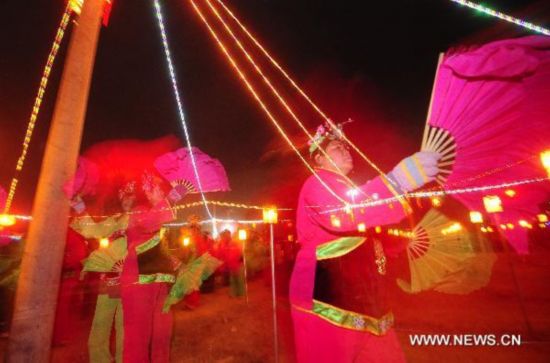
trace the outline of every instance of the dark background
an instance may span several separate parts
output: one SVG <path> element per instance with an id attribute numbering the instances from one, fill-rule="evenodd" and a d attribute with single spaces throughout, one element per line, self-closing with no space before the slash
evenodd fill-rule
<path id="1" fill-rule="evenodd" d="M 227 4 L 252 31 L 327 114 L 339 122 L 351 117 L 355 122 L 346 127 L 349 136 L 384 170 L 418 149 L 428 106 L 438 53 L 450 48 L 530 34 L 516 26 L 481 14 L 446 0 L 346 1 L 250 0 L 228 0 Z M 298 187 L 309 173 L 292 153 L 239 81 L 187 1 L 164 0 L 163 5 L 168 35 L 193 144 L 220 160 L 226 168 L 233 191 L 214 198 L 258 204 L 269 202 L 294 208 Z M 115 0 L 109 26 L 101 31 L 82 145 L 83 150 L 97 142 L 108 139 L 127 138 L 152 139 L 169 133 L 183 137 L 151 0 Z M 44 65 L 64 7 L 63 0 L 4 1 L 0 5 L 2 20 L 0 24 L 0 183 L 7 190 L 13 173 Z M 29 213 L 71 27 L 70 25 L 50 81 L 13 207 L 14 212 Z M 483 4 L 544 26 L 550 24 L 550 3 L 546 1 L 493 1 Z M 312 132 L 322 120 L 268 67 L 268 73 L 281 88 Z M 362 162 L 357 162 L 354 177 L 360 180 L 375 174 Z M 280 118 L 295 141 L 302 146 L 304 139 L 286 118 Z"/>

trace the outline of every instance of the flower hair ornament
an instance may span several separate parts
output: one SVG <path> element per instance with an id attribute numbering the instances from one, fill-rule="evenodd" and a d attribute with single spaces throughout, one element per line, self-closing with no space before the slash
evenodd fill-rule
<path id="1" fill-rule="evenodd" d="M 336 124 L 327 122 L 323 124 L 319 125 L 313 138 L 308 141 L 310 157 L 316 151 L 325 140 L 340 140 L 344 138 L 343 127 L 345 124 L 354 121 L 348 117 L 348 120 L 344 122 Z"/>
<path id="2" fill-rule="evenodd" d="M 142 190 L 146 193 L 150 193 L 154 191 L 155 189 L 159 187 L 159 179 L 149 171 L 145 171 L 142 175 L 141 181 L 142 183 Z"/>
<path id="3" fill-rule="evenodd" d="M 123 187 L 119 189 L 118 194 L 119 199 L 122 200 L 124 197 L 135 194 L 136 182 L 134 181 L 130 181 L 132 182 L 127 182 Z"/>

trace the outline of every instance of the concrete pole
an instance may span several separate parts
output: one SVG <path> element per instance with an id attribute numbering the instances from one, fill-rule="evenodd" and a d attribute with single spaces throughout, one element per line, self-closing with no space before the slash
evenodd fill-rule
<path id="1" fill-rule="evenodd" d="M 54 111 L 32 212 L 33 217 L 25 244 L 8 347 L 7 362 L 49 362 L 57 299 L 68 223 L 69 205 L 67 198 L 62 191 L 62 185 L 74 174 L 79 151 L 101 21 L 104 0 L 85 0 L 81 14 L 75 25 L 69 47 Z"/>

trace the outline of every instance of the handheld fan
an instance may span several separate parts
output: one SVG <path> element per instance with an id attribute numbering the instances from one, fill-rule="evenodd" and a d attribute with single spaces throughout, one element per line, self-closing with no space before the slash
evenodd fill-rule
<path id="1" fill-rule="evenodd" d="M 164 304 L 163 311 L 166 312 L 170 309 L 171 305 L 176 304 L 188 294 L 199 289 L 202 284 L 202 282 L 210 277 L 223 262 L 206 252 L 199 257 L 188 264 L 182 267 L 178 273 L 176 280 L 169 293 Z"/>
<path id="2" fill-rule="evenodd" d="M 489 43 L 473 50 L 450 52 L 444 55 L 437 70 L 432 101 L 421 150 L 441 152 L 440 171 L 436 180 L 446 190 L 500 185 L 545 177 L 546 173 L 539 160 L 540 153 L 550 147 L 550 38 L 538 35 Z M 511 204 L 505 205 L 500 217 L 504 222 L 517 222 L 518 216 L 533 217 L 537 212 L 537 205 L 549 197 L 550 183 L 546 181 L 532 184 L 520 192 Z M 483 211 L 482 195 L 478 193 L 463 193 L 455 196 L 472 210 Z M 518 252 L 527 253 L 527 242 L 526 233 L 508 235 L 509 242 Z"/>
<path id="3" fill-rule="evenodd" d="M 125 258 L 127 254 L 127 243 L 126 238 L 118 238 L 111 243 L 108 247 L 99 249 L 92 252 L 88 258 L 84 262 L 83 271 L 92 272 L 121 272 Z"/>
<path id="4" fill-rule="evenodd" d="M 413 231 L 413 237 L 407 245 L 407 254 L 410 270 L 410 283 L 400 279 L 396 280 L 401 289 L 409 293 L 416 293 L 426 290 L 433 289 L 437 291 L 454 294 L 465 294 L 482 287 L 488 284 L 496 257 L 492 251 L 489 242 L 480 236 L 470 232 L 435 209 L 431 209 Z"/>
<path id="5" fill-rule="evenodd" d="M 196 147 L 192 147 L 193 158 L 188 148 L 181 148 L 173 152 L 166 153 L 158 158 L 155 162 L 155 166 L 158 172 L 174 187 L 180 185 L 184 187 L 188 193 L 199 193 L 200 189 L 198 184 L 193 165 L 193 159 L 197 169 L 200 180 L 200 184 L 203 192 L 230 191 L 228 179 L 224 168 L 220 161 L 211 157 Z"/>

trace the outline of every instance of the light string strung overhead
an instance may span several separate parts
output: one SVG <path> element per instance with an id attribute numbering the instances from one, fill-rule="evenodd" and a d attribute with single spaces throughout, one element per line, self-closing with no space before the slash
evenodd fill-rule
<path id="1" fill-rule="evenodd" d="M 455 3 L 474 9 L 483 13 L 520 26 L 526 29 L 545 35 L 550 36 L 550 30 L 543 27 L 508 15 L 503 13 L 473 2 L 466 0 L 449 0 Z"/>
<path id="2" fill-rule="evenodd" d="M 476 193 L 499 189 L 509 188 L 511 187 L 531 184 L 550 181 L 550 178 L 535 178 L 531 179 L 528 179 L 504 183 L 496 185 L 491 185 L 475 187 L 456 189 L 432 191 L 425 191 L 409 193 L 401 196 L 406 196 L 412 198 L 431 198 L 437 196 L 441 196 L 459 194 Z M 371 202 L 353 204 L 349 206 L 352 208 L 358 208 L 373 207 L 398 201 L 396 197 L 395 197 L 376 200 Z M 324 213 L 329 213 L 343 210 L 345 209 L 338 206 L 327 206 L 335 208 L 321 212 Z"/>
<path id="3" fill-rule="evenodd" d="M 266 57 L 272 64 L 275 68 L 279 70 L 292 86 L 312 107 L 332 128 L 337 127 L 333 122 L 307 94 L 298 85 L 282 67 L 261 44 L 248 30 L 244 25 L 225 4 L 220 0 L 216 1 L 222 6 L 225 11 L 239 26 L 248 37 Z M 394 196 L 398 197 L 399 195 L 392 180 L 386 177 L 386 176 L 359 148 L 347 138 L 345 134 L 342 134 L 342 137 L 359 156 L 364 160 L 379 174 Z M 407 202 L 403 199 L 399 199 L 399 201 L 405 209 L 409 209 Z"/>
<path id="4" fill-rule="evenodd" d="M 8 215 L 13 202 L 19 181 L 18 178 L 23 169 L 35 126 L 41 107 L 51 72 L 53 66 L 57 55 L 73 10 L 73 1 L 68 1 L 64 11 L 59 25 L 43 71 L 37 94 L 33 106 L 22 146 L 21 152 L 16 165 L 15 173 L 11 181 L 3 213 Z"/>
<path id="5" fill-rule="evenodd" d="M 205 0 L 212 12 L 217 18 L 237 45 L 245 57 L 265 83 L 281 105 L 298 125 L 312 143 L 315 141 L 313 136 L 309 131 L 290 106 L 273 85 L 269 78 L 264 73 L 261 68 L 256 62 L 250 53 L 247 51 L 242 43 L 231 29 L 231 28 L 212 4 L 211 0 Z M 319 144 L 319 149 L 322 155 L 326 157 L 331 164 L 338 172 L 350 185 L 354 189 L 360 190 L 355 183 L 350 178 L 343 174 L 339 167 Z"/>
<path id="6" fill-rule="evenodd" d="M 297 148 L 293 143 L 270 111 L 237 63 L 221 40 L 216 32 L 212 27 L 201 11 L 193 0 L 190 1 L 197 14 L 203 22 L 218 45 L 246 87 L 274 125 L 282 137 L 298 156 L 306 167 L 319 181 L 324 188 L 340 202 L 345 205 L 350 204 L 342 198 L 333 190 L 320 178 L 315 170 L 301 154 Z"/>
<path id="7" fill-rule="evenodd" d="M 189 133 L 184 114 L 175 72 L 170 52 L 161 9 L 159 0 L 154 0 L 154 7 L 162 39 L 163 47 L 173 88 L 174 96 L 175 96 L 178 110 L 178 114 L 183 128 L 185 138 L 191 159 L 193 170 L 197 183 L 201 198 L 204 203 L 204 207 L 210 219 L 213 220 L 214 218 L 208 206 L 207 198 L 204 194 L 200 178 L 193 151 Z M 214 234 L 217 234 L 216 225 L 217 224 L 213 223 Z"/>

